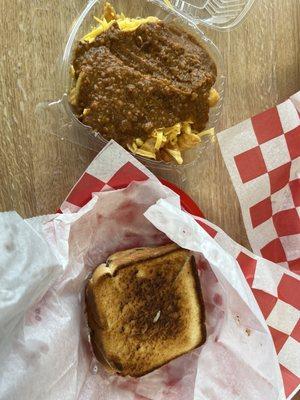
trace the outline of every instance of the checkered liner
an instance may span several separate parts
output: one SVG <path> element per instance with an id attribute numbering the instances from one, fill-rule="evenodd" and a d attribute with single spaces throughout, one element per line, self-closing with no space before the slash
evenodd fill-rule
<path id="1" fill-rule="evenodd" d="M 250 286 L 270 330 L 278 357 L 283 379 L 286 397 L 290 399 L 299 388 L 300 382 L 300 311 L 300 283 L 299 276 L 274 263 L 271 263 L 264 259 L 255 255 L 232 240 L 221 230 L 209 222 L 202 219 L 197 219 L 199 224 L 229 253 L 234 256 L 240 266 L 247 281 Z"/>
<path id="2" fill-rule="evenodd" d="M 299 362 L 297 356 L 300 350 L 299 345 L 300 328 L 299 319 L 300 291 L 300 283 L 297 275 L 280 266 L 274 264 L 254 255 L 234 242 L 216 226 L 199 217 L 195 217 L 198 223 L 229 253 L 236 258 L 247 280 L 268 323 L 278 355 L 287 397 L 294 393 L 300 382 Z M 93 192 L 118 189 L 126 186 L 133 181 L 143 181 L 149 179 L 157 180 L 145 167 L 114 142 L 110 142 L 98 155 L 90 165 L 71 191 L 61 207 L 61 211 L 65 213 L 77 211 L 91 199 Z M 192 210 L 194 215 L 199 215 L 199 210 Z M 184 209 L 184 202 L 181 203 Z M 114 160 L 113 165 L 110 160 Z"/>
<path id="3" fill-rule="evenodd" d="M 275 285 L 272 291 L 268 286 L 259 290 L 254 286 L 258 276 L 263 277 L 266 273 L 254 258 L 241 251 L 237 258 L 267 321 L 276 347 L 284 380 L 287 397 L 298 388 L 300 372 L 300 324 L 299 319 L 300 297 L 299 279 L 300 267 L 300 111 L 300 92 L 283 103 L 218 134 L 218 138 L 222 153 L 240 202 L 245 225 L 250 243 L 255 253 L 295 273 L 293 276 L 277 266 L 272 273 Z M 293 352 L 296 358 L 291 362 Z"/>
<path id="4" fill-rule="evenodd" d="M 223 156 L 240 201 L 247 233 L 254 252 L 297 273 L 300 273 L 300 119 L 296 107 L 290 99 L 281 104 L 220 133 L 218 138 Z M 300 93 L 294 97 L 295 103 Z"/>

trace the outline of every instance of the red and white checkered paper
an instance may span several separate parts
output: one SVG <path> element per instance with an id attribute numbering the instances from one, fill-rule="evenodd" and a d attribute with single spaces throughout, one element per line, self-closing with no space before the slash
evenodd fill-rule
<path id="1" fill-rule="evenodd" d="M 290 99 L 279 105 L 218 134 L 218 138 L 222 153 L 240 202 L 245 225 L 251 246 L 255 253 L 283 266 L 296 273 L 300 274 L 300 118 L 296 106 L 298 105 L 300 113 L 300 92 Z"/>
<path id="2" fill-rule="evenodd" d="M 299 360 L 300 348 L 299 344 L 300 330 L 299 314 L 300 296 L 300 282 L 298 276 L 292 272 L 280 266 L 266 261 L 259 256 L 255 256 L 250 252 L 230 239 L 221 229 L 196 215 L 196 220 L 226 251 L 234 256 L 241 267 L 266 320 L 270 330 L 278 356 L 287 398 L 291 398 L 300 383 L 300 370 Z M 157 180 L 146 168 L 114 142 L 110 142 L 93 161 L 70 192 L 60 209 L 63 213 L 76 212 L 91 199 L 93 192 L 118 189 L 126 186 L 133 181 L 143 181 L 150 178 Z M 109 160 L 113 159 L 116 161 L 112 167 L 109 163 L 106 167 L 105 159 Z M 194 214 L 200 215 L 196 207 Z"/>
<path id="3" fill-rule="evenodd" d="M 292 275 L 278 266 L 272 272 L 274 287 L 270 287 L 267 279 L 263 278 L 271 272 L 265 271 L 259 263 L 244 252 L 240 253 L 237 258 L 267 321 L 277 350 L 287 396 L 296 391 L 299 384 L 300 370 L 300 324 L 299 319 L 300 297 L 299 279 L 300 269 L 300 92 L 283 103 L 217 134 L 222 154 L 240 202 L 247 234 L 254 252 L 294 273 Z M 256 286 L 259 278 L 262 285 L 261 290 Z M 293 362 L 291 355 L 294 351 L 296 356 Z"/>

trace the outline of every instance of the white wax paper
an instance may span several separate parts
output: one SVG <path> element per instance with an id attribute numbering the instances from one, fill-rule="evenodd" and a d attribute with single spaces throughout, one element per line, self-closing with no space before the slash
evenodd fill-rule
<path id="1" fill-rule="evenodd" d="M 1 360 L 0 397 L 6 400 L 64 399 L 93 400 L 193 400 L 229 400 L 284 399 L 281 379 L 275 350 L 265 322 L 248 286 L 234 259 L 229 255 L 187 214 L 180 210 L 178 196 L 170 197 L 170 191 L 157 182 L 150 180 L 142 183 L 134 183 L 125 189 L 99 193 L 77 213 L 57 215 L 44 226 L 46 236 L 62 265 L 63 271 L 35 307 L 20 310 L 25 316 L 21 334 L 11 338 L 9 354 Z M 168 238 L 195 252 L 205 301 L 208 337 L 206 343 L 200 348 L 139 379 L 125 378 L 108 375 L 98 363 L 91 352 L 84 310 L 84 289 L 89 273 L 100 263 L 105 261 L 108 255 L 118 250 L 144 245 L 157 245 L 167 242 Z M 17 303 L 12 315 L 18 314 L 19 307 Z"/>
<path id="2" fill-rule="evenodd" d="M 224 251 L 222 247 L 203 230 L 190 215 L 172 206 L 164 200 L 159 200 L 156 205 L 149 208 L 145 215 L 156 227 L 164 232 L 172 240 L 182 247 L 203 255 L 209 264 L 209 268 L 205 269 L 202 275 L 201 280 L 207 312 L 207 325 L 209 337 L 199 356 L 196 383 L 195 398 L 208 400 L 227 399 L 259 400 L 264 399 L 285 399 L 276 353 L 267 326 L 249 287 L 238 265 L 233 257 Z"/>
<path id="3" fill-rule="evenodd" d="M 27 367 L 37 365 L 44 352 L 48 351 L 43 337 L 39 337 L 39 333 L 35 337 L 26 337 L 28 317 L 32 315 L 31 325 L 29 329 L 33 329 L 40 317 L 38 312 L 34 317 L 32 306 L 45 295 L 54 282 L 62 273 L 62 266 L 54 255 L 45 239 L 35 231 L 15 212 L 0 213 L 0 339 L 0 399 L 21 399 L 25 398 L 20 390 L 22 386 L 22 378 L 28 371 L 28 378 L 31 374 L 31 380 L 35 378 L 32 368 L 27 371 Z"/>

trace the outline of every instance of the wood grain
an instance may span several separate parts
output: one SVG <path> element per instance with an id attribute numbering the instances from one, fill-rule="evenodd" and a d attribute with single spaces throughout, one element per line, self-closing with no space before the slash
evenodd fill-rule
<path id="1" fill-rule="evenodd" d="M 0 211 L 15 210 L 24 217 L 28 217 L 53 212 L 60 204 L 70 189 L 96 154 L 66 141 L 61 141 L 55 136 L 42 133 L 35 114 L 36 104 L 50 95 L 45 88 L 60 89 L 56 73 L 56 66 L 64 44 L 65 37 L 73 20 L 85 2 L 81 0 L 52 0 L 16 1 L 2 0 L 0 6 L 1 23 L 0 28 L 1 45 L 0 54 L 0 102 L 1 106 L 0 157 L 1 172 L 0 185 Z M 258 0 L 253 6 L 247 19 L 242 25 L 227 34 L 205 29 L 221 50 L 224 58 L 228 76 L 224 112 L 217 130 L 228 127 L 287 98 L 300 88 L 300 0 Z M 249 245 L 243 225 L 239 204 L 217 145 L 212 150 L 210 158 L 188 173 L 185 181 L 172 179 L 190 194 L 201 207 L 207 217 L 222 228 L 235 240 L 245 246 Z"/>

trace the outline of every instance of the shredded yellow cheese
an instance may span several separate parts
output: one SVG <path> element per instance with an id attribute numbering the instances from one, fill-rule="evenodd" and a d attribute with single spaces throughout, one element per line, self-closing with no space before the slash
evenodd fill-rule
<path id="1" fill-rule="evenodd" d="M 99 18 L 98 23 L 99 21 L 99 26 L 95 28 L 90 32 L 84 36 L 81 40 L 82 42 L 86 42 L 91 43 L 95 40 L 95 38 L 110 28 L 115 22 L 115 20 L 112 20 L 108 22 L 104 17 L 101 21 Z"/>
<path id="2" fill-rule="evenodd" d="M 95 28 L 81 39 L 82 42 L 92 43 L 96 38 L 98 36 L 109 29 L 116 22 L 120 30 L 124 31 L 128 31 L 128 32 L 136 30 L 140 25 L 147 23 L 155 23 L 160 20 L 156 17 L 150 16 L 146 18 L 128 18 L 123 15 L 118 19 L 107 21 L 105 17 L 101 19 L 94 17 L 94 18 L 99 24 L 99 26 Z"/>
<path id="3" fill-rule="evenodd" d="M 174 9 L 173 5 L 171 4 L 170 0 L 163 0 L 164 2 L 169 8 Z"/>

